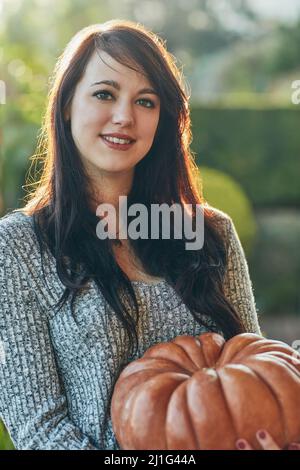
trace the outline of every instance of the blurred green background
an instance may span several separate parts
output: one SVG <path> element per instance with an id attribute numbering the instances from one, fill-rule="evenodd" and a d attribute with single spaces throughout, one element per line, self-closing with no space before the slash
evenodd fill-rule
<path id="1" fill-rule="evenodd" d="M 44 112 L 49 81 L 55 62 L 74 33 L 88 24 L 103 22 L 113 18 L 124 18 L 142 23 L 161 36 L 183 72 L 190 95 L 193 137 L 192 148 L 201 171 L 204 194 L 208 202 L 232 216 L 247 256 L 262 330 L 266 336 L 282 340 L 292 345 L 300 336 L 300 183 L 300 104 L 292 104 L 292 83 L 300 78 L 300 0 L 285 0 L 284 5 L 278 0 L 56 0 L 0 0 L 0 146 L 0 216 L 12 209 L 23 205 L 24 186 L 30 165 L 30 157 L 34 154 Z M 0 422 L 0 449 L 9 449 L 13 447 L 3 426 Z"/>

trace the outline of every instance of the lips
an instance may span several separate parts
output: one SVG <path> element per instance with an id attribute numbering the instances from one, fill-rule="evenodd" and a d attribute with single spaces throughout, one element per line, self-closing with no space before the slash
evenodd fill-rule
<path id="1" fill-rule="evenodd" d="M 127 144 L 123 144 L 111 142 L 105 139 L 104 138 L 101 134 L 100 136 L 101 140 L 110 148 L 116 150 L 118 150 L 125 151 L 129 149 L 134 145 L 135 141 L 133 141 Z"/>
<path id="2" fill-rule="evenodd" d="M 105 134 L 101 135 L 101 134 L 98 136 L 105 137 L 109 137 L 121 139 L 126 140 L 130 140 L 131 142 L 135 142 L 135 139 L 134 139 L 130 136 L 123 134 Z"/>

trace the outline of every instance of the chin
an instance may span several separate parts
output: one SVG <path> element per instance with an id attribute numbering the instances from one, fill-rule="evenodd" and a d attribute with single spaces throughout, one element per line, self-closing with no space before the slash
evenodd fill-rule
<path id="1" fill-rule="evenodd" d="M 120 164 L 116 164 L 106 165 L 101 166 L 97 165 L 97 170 L 100 172 L 114 173 L 125 172 L 129 171 L 134 167 L 132 166 L 125 165 L 121 163 Z"/>

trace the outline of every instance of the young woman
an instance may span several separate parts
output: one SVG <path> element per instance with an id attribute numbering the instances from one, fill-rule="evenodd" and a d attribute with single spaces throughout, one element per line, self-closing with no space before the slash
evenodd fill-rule
<path id="1" fill-rule="evenodd" d="M 151 345 L 185 334 L 198 335 L 206 331 L 217 331 L 227 339 L 241 332 L 260 333 L 248 267 L 237 233 L 229 216 L 205 203 L 197 188 L 197 170 L 189 148 L 191 137 L 188 99 L 174 57 L 168 53 L 161 39 L 140 25 L 127 21 L 113 20 L 104 24 L 92 25 L 78 32 L 69 43 L 56 66 L 37 158 L 43 157 L 43 172 L 37 186 L 24 207 L 5 215 L 0 222 L 0 333 L 5 355 L 0 371 L 0 414 L 16 447 L 22 449 L 118 449 L 110 418 L 110 403 L 114 385 L 124 365 L 142 355 Z M 119 215 L 119 196 L 126 196 L 128 206 L 138 203 L 149 209 L 155 204 L 190 204 L 193 209 L 191 219 L 195 221 L 195 207 L 199 203 L 204 210 L 204 246 L 198 250 L 185 250 L 186 238 L 102 239 L 97 236 L 98 208 L 101 203 L 110 204 Z"/>

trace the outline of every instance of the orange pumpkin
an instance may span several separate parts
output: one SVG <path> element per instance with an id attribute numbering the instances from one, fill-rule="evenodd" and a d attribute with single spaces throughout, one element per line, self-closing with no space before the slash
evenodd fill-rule
<path id="1" fill-rule="evenodd" d="M 179 336 L 170 342 L 157 344 L 148 349 L 143 357 L 130 363 L 122 372 L 115 386 L 111 408 L 111 413 L 113 428 L 119 444 L 123 449 L 168 450 L 236 449 L 235 443 L 238 438 L 246 438 L 255 449 L 261 448 L 255 437 L 256 431 L 262 428 L 268 430 L 281 448 L 285 448 L 289 443 L 300 440 L 300 354 L 283 342 L 266 339 L 260 336 L 248 333 L 237 335 L 226 342 L 222 336 L 215 333 L 206 333 L 197 337 L 187 336 Z"/>

